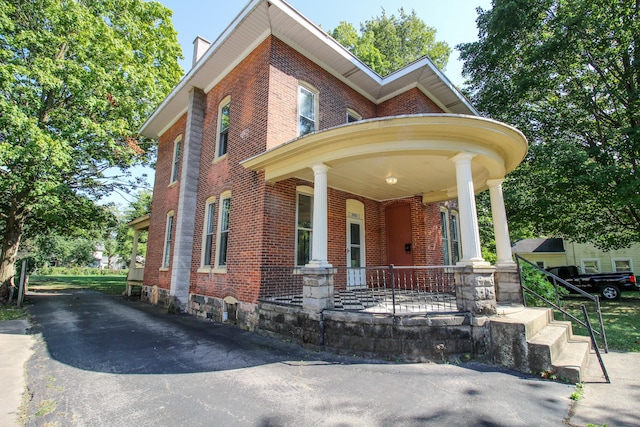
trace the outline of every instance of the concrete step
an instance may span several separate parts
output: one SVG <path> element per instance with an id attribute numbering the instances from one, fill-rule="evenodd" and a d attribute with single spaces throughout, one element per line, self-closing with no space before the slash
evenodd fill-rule
<path id="1" fill-rule="evenodd" d="M 550 368 L 554 359 L 558 357 L 566 345 L 572 334 L 570 322 L 565 322 L 553 321 L 547 325 L 534 336 L 528 340 L 529 354 L 529 360 L 532 371 L 543 371 Z"/>
<path id="2" fill-rule="evenodd" d="M 590 350 L 591 346 L 589 341 L 579 340 L 570 340 L 567 344 L 560 355 L 552 361 L 552 369 L 560 380 L 575 384 L 583 381 L 588 365 L 591 354 Z"/>
<path id="3" fill-rule="evenodd" d="M 492 322 L 500 323 L 507 327 L 511 324 L 514 329 L 523 330 L 526 335 L 526 338 L 529 339 L 536 335 L 540 330 L 553 320 L 553 313 L 551 309 L 532 307 L 527 307 L 522 310 L 510 313 L 493 318 Z"/>

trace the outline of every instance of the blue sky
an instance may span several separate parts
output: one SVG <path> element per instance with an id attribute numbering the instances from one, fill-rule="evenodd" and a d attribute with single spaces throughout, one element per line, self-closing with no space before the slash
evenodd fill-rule
<path id="1" fill-rule="evenodd" d="M 382 14 L 383 8 L 388 15 L 395 14 L 403 7 L 407 13 L 414 9 L 417 15 L 429 26 L 437 28 L 436 40 L 447 42 L 453 50 L 445 73 L 455 86 L 462 86 L 463 80 L 461 74 L 462 64 L 458 59 L 459 53 L 454 49 L 457 44 L 475 41 L 478 37 L 475 21 L 477 17 L 476 8 L 490 9 L 491 0 L 323 0 L 288 0 L 289 4 L 313 22 L 328 31 L 334 28 L 342 21 L 348 21 L 359 29 L 360 23 Z M 191 67 L 193 46 L 193 41 L 198 35 L 213 42 L 224 31 L 247 4 L 249 0 L 157 0 L 173 11 L 173 24 L 183 51 L 184 59 L 180 62 L 185 72 Z M 136 168 L 133 172 L 137 175 L 147 173 L 149 188 L 153 186 L 154 170 L 147 168 Z M 128 201 L 121 196 L 115 194 L 103 201 L 126 205 Z"/>
<path id="2" fill-rule="evenodd" d="M 478 38 L 475 21 L 477 17 L 476 8 L 490 9 L 492 0 L 350 0 L 288 0 L 289 4 L 313 22 L 328 31 L 334 28 L 342 21 L 353 23 L 358 29 L 360 23 L 382 14 L 383 8 L 388 15 L 395 14 L 402 7 L 407 13 L 414 9 L 418 16 L 429 26 L 437 28 L 436 40 L 447 42 L 451 48 L 461 43 L 474 41 Z M 193 41 L 198 35 L 212 41 L 228 26 L 248 2 L 248 0 L 157 0 L 173 11 L 173 22 L 185 58 L 181 63 L 185 71 L 191 66 Z M 458 52 L 453 50 L 445 73 L 455 85 L 461 86 L 463 82 L 461 75 L 462 65 L 458 59 Z"/>

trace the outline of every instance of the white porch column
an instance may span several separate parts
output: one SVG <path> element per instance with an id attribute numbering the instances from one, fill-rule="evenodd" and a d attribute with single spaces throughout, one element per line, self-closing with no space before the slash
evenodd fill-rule
<path id="1" fill-rule="evenodd" d="M 474 154 L 463 152 L 453 157 L 451 161 L 455 162 L 458 196 L 458 204 L 460 212 L 460 220 L 462 251 L 462 259 L 457 263 L 464 265 L 487 264 L 481 256 L 480 240 L 472 172 L 471 167 L 471 160 L 474 156 Z"/>
<path id="2" fill-rule="evenodd" d="M 504 178 L 498 179 L 491 179 L 487 181 L 490 191 L 490 195 L 492 214 L 496 245 L 497 259 L 496 266 L 511 266 L 515 264 L 512 258 L 511 245 L 507 219 L 502 188 L 502 183 L 504 182 Z"/>
<path id="3" fill-rule="evenodd" d="M 306 267 L 316 268 L 331 267 L 328 261 L 328 211 L 327 188 L 327 173 L 330 168 L 323 164 L 317 164 L 312 167 L 314 174 L 314 189 L 313 212 L 312 254 L 312 259 Z"/>

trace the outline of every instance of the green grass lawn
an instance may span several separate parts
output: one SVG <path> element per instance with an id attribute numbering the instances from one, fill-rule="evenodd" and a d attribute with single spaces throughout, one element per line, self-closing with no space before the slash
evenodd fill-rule
<path id="1" fill-rule="evenodd" d="M 34 275 L 29 277 L 28 290 L 33 291 L 61 290 L 68 289 L 88 289 L 95 290 L 110 295 L 119 295 L 123 293 L 126 287 L 126 275 L 99 275 L 91 276 L 87 275 L 73 276 L 40 276 Z"/>
<path id="2" fill-rule="evenodd" d="M 29 277 L 28 288 L 29 291 L 55 291 L 69 289 L 88 289 L 95 290 L 110 295 L 120 295 L 125 291 L 126 285 L 126 275 L 86 275 L 72 276 L 68 275 L 58 276 L 41 276 L 33 275 Z M 20 308 L 13 306 L 6 306 L 0 305 L 0 321 L 17 319 L 27 316 L 27 311 L 24 307 Z"/>
<path id="3" fill-rule="evenodd" d="M 640 352 L 640 292 L 625 292 L 618 301 L 601 300 L 600 302 L 603 320 L 609 349 L 623 351 Z M 583 303 L 588 311 L 591 324 L 595 329 L 599 328 L 597 316 L 595 309 L 595 303 L 589 300 L 572 296 L 565 298 L 566 307 L 571 314 L 583 320 L 583 315 L 580 307 Z M 588 332 L 582 327 L 573 323 L 573 333 L 587 336 Z M 556 313 L 556 319 L 562 319 L 561 314 Z"/>

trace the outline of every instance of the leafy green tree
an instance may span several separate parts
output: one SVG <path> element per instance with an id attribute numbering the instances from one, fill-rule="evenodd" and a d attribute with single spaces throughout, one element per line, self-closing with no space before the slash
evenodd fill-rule
<path id="1" fill-rule="evenodd" d="M 128 186 L 128 168 L 137 163 L 148 161 L 154 154 L 152 142 L 137 135 L 137 131 L 147 116 L 177 82 L 182 72 L 177 61 L 182 55 L 170 18 L 172 12 L 158 3 L 141 0 L 0 0 L 0 235 L 3 243 L 0 252 L 0 284 L 5 285 L 14 272 L 14 263 L 20 241 L 25 233 L 36 234 L 43 231 L 71 233 L 110 216 L 109 210 L 94 203 L 95 199 L 119 187 Z M 122 171 L 120 177 L 107 176 L 114 169 Z"/>
<path id="2" fill-rule="evenodd" d="M 640 240 L 640 31 L 640 1 L 576 0 L 495 0 L 491 10 L 478 10 L 479 41 L 458 46 L 465 62 L 463 72 L 469 78 L 466 89 L 477 107 L 489 116 L 515 125 L 528 136 L 531 146 L 527 159 L 505 182 L 505 196 L 510 224 L 521 224 L 540 234 L 561 235 L 579 242 L 592 242 L 604 249 L 624 247 Z"/>
<path id="3" fill-rule="evenodd" d="M 428 26 L 417 16 L 413 9 L 409 15 L 401 8 L 398 16 L 392 14 L 388 16 L 383 8 L 382 15 L 361 23 L 359 33 L 351 23 L 343 21 L 330 33 L 335 39 L 376 72 L 383 76 L 393 72 L 426 55 L 442 70 L 446 67 L 451 50 L 445 42 L 435 41 L 436 29 Z"/>
<path id="4" fill-rule="evenodd" d="M 97 246 L 95 240 L 85 237 L 78 237 L 72 238 L 51 233 L 51 234 L 38 236 L 35 240 L 35 249 L 33 258 L 35 259 L 35 267 L 41 267 L 51 265 L 66 267 L 83 267 L 92 266 L 96 261 L 94 255 Z"/>

